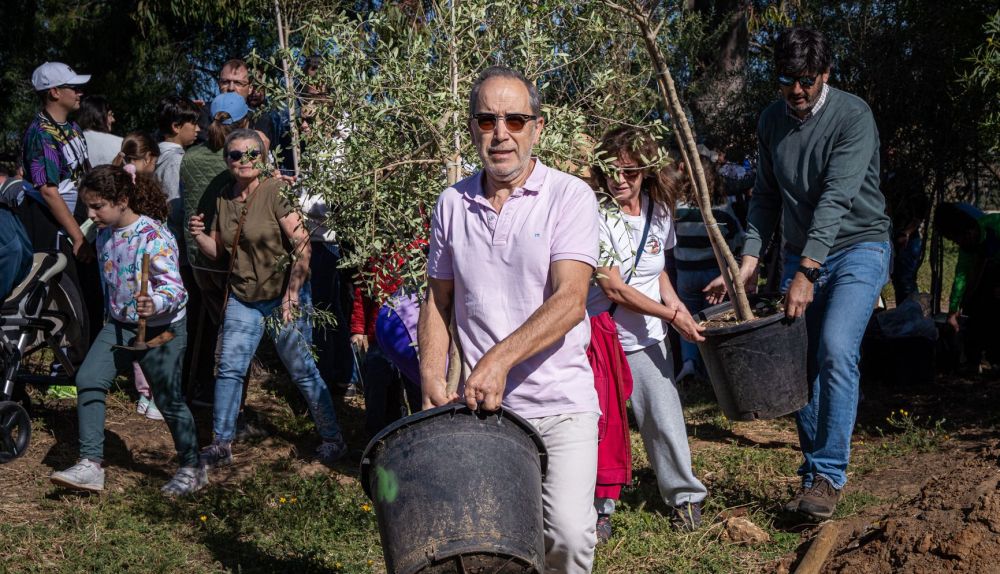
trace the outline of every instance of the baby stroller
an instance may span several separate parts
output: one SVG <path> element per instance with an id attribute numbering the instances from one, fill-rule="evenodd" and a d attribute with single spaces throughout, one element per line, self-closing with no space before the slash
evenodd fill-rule
<path id="1" fill-rule="evenodd" d="M 72 347 L 75 354 L 85 355 L 88 346 L 86 316 L 81 296 L 73 281 L 62 273 L 68 262 L 63 253 L 35 253 L 30 271 L 25 279 L 16 286 L 0 307 L 0 366 L 3 376 L 3 385 L 0 394 L 0 464 L 8 462 L 20 456 L 27 450 L 31 435 L 30 400 L 24 389 L 26 382 L 32 382 L 44 386 L 61 382 L 53 376 L 32 377 L 20 372 L 23 360 L 34 353 L 47 349 L 51 351 L 53 360 L 62 367 L 63 377 L 70 379 L 75 375 L 75 366 L 65 350 Z"/>

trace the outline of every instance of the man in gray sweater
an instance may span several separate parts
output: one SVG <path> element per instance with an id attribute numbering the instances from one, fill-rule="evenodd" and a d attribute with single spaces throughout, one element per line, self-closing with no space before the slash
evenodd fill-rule
<path id="1" fill-rule="evenodd" d="M 758 122 L 759 168 L 748 215 L 748 227 L 740 273 L 742 281 L 749 279 L 757 265 L 763 239 L 769 238 L 781 215 L 785 262 L 782 286 L 786 296 L 786 314 L 793 318 L 805 315 L 809 336 L 810 402 L 796 414 L 803 460 L 799 471 L 803 486 L 784 509 L 821 520 L 832 516 L 847 478 L 851 436 L 856 417 L 860 375 L 858 366 L 862 336 L 882 287 L 887 282 L 890 255 L 889 222 L 879 184 L 879 137 L 870 107 L 860 98 L 829 86 L 831 51 L 824 36 L 815 30 L 795 28 L 784 31 L 775 47 L 775 69 L 782 98 L 765 109 Z M 723 290 L 720 279 L 706 288 L 710 299 L 718 299 Z"/>

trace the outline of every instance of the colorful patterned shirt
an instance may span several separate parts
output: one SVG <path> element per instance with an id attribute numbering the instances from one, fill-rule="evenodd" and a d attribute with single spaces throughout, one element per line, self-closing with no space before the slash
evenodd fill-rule
<path id="1" fill-rule="evenodd" d="M 147 216 L 140 216 L 136 222 L 123 228 L 114 229 L 109 227 L 101 229 L 97 237 L 97 248 L 102 280 L 105 288 L 106 308 L 114 320 L 135 325 L 138 321 L 135 298 L 141 282 L 141 265 L 144 252 L 150 254 L 148 288 L 154 304 L 154 315 L 147 319 L 148 326 L 160 326 L 172 323 L 184 317 L 188 295 L 183 285 L 179 270 L 177 241 L 165 225 Z"/>
<path id="2" fill-rule="evenodd" d="M 43 186 L 56 186 L 71 213 L 75 210 L 78 195 L 77 182 L 89 165 L 87 146 L 82 131 L 76 123 L 72 122 L 61 123 L 53 122 L 40 112 L 26 130 L 23 142 L 23 162 L 28 180 L 36 189 L 30 195 L 44 204 L 42 197 L 39 192 Z"/>

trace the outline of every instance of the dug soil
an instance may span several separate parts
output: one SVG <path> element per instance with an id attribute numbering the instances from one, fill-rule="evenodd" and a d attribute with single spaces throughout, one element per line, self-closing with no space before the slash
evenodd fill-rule
<path id="1" fill-rule="evenodd" d="M 937 384 L 918 392 L 907 391 L 916 404 L 909 408 L 932 420 L 944 418 L 952 434 L 940 450 L 907 455 L 882 468 L 849 483 L 844 493 L 865 493 L 882 502 L 865 507 L 855 515 L 840 520 L 839 539 L 820 572 L 851 574 L 919 574 L 945 572 L 1000 573 L 1000 436 L 997 429 L 1000 382 L 994 377 L 957 378 L 939 377 Z M 784 557 L 774 565 L 777 572 L 793 572 L 819 528 L 809 528 L 803 532 L 803 542 L 794 554 Z"/>
<path id="2" fill-rule="evenodd" d="M 744 323 L 749 323 L 769 317 L 775 314 L 784 312 L 784 305 L 783 301 L 777 301 L 765 300 L 757 303 L 752 309 L 754 318 Z M 730 310 L 715 316 L 699 323 L 708 330 L 711 330 L 732 327 L 741 323 L 737 318 L 735 310 Z"/>

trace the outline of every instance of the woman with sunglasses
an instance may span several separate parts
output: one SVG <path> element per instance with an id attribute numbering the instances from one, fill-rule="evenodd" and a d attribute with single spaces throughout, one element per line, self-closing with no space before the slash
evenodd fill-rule
<path id="1" fill-rule="evenodd" d="M 210 104 L 211 124 L 206 128 L 206 141 L 185 150 L 180 166 L 181 198 L 184 209 L 183 222 L 195 215 L 203 213 L 205 226 L 211 227 L 214 223 L 216 197 L 233 183 L 223 151 L 226 138 L 236 129 L 248 128 L 250 124 L 249 107 L 239 93 L 225 93 L 216 97 Z M 202 254 L 188 228 L 184 224 L 184 246 L 190 268 L 190 276 L 182 265 L 182 276 L 189 287 L 190 307 L 205 311 L 192 313 L 189 319 L 190 340 L 202 343 L 189 345 L 189 357 L 184 364 L 192 366 L 186 388 L 193 403 L 200 406 L 210 406 L 214 400 L 214 388 L 217 336 L 224 296 L 226 269 L 221 262 L 212 261 Z"/>
<path id="2" fill-rule="evenodd" d="M 661 155 L 657 143 L 648 133 L 631 127 L 619 127 L 605 134 L 597 148 L 598 161 L 591 167 L 593 180 L 601 195 L 600 253 L 595 283 L 589 293 L 587 307 L 594 327 L 592 339 L 596 342 L 601 331 L 616 331 L 620 349 L 600 339 L 609 358 L 624 353 L 632 381 L 631 396 L 633 412 L 650 462 L 656 474 L 660 494 L 673 512 L 672 521 L 678 529 L 695 530 L 701 523 L 701 503 L 708 493 L 704 485 L 694 476 L 680 398 L 674 381 L 674 363 L 669 346 L 665 342 L 667 324 L 672 325 L 686 340 L 702 341 L 701 330 L 677 295 L 665 271 L 665 252 L 676 244 L 673 217 L 678 190 L 666 167 L 657 162 Z M 611 535 L 610 519 L 622 484 L 628 482 L 628 448 L 627 421 L 624 417 L 624 401 L 628 400 L 628 374 L 599 368 L 594 372 L 608 372 L 608 384 L 615 384 L 618 391 L 606 393 L 617 403 L 601 407 L 607 416 L 605 440 L 621 438 L 624 455 L 599 444 L 599 472 L 595 503 L 598 513 L 598 540 L 606 541 Z M 604 461 L 610 458 L 617 462 L 617 469 Z"/>
<path id="3" fill-rule="evenodd" d="M 286 196 L 287 183 L 281 179 L 265 177 L 261 169 L 266 147 L 257 131 L 237 128 L 228 136 L 223 149 L 234 183 L 216 199 L 217 216 L 209 231 L 201 214 L 190 217 L 189 229 L 202 253 L 210 259 L 224 261 L 228 269 L 220 356 L 216 381 L 213 424 L 214 442 L 201 452 L 201 463 L 205 468 L 232 464 L 231 444 L 235 437 L 237 417 L 242 397 L 244 375 L 265 331 L 272 337 L 278 354 L 294 382 L 302 392 L 323 442 L 317 450 L 317 460 L 330 466 L 346 453 L 346 446 L 337 421 L 329 391 L 316 366 L 309 347 L 311 299 L 309 282 L 310 241 L 299 213 Z"/>

